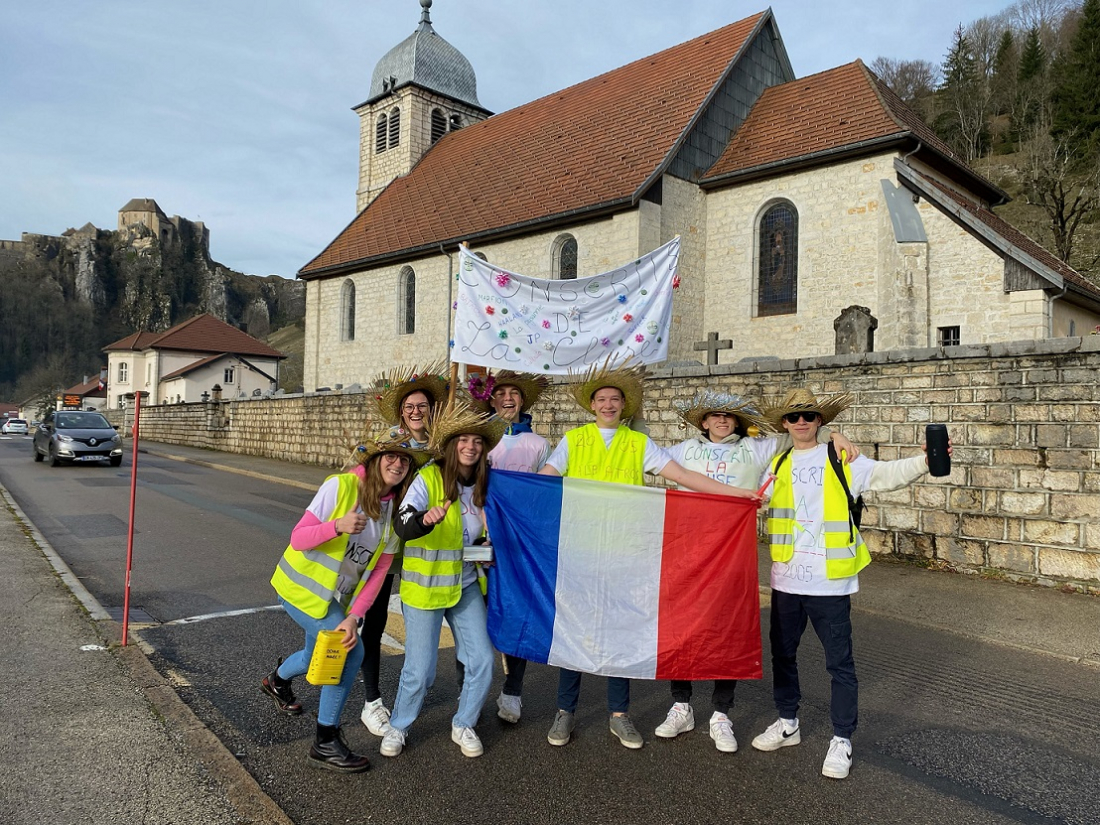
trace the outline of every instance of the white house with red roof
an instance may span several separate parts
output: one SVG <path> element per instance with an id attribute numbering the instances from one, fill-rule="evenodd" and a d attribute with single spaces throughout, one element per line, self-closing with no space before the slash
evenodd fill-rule
<path id="1" fill-rule="evenodd" d="M 836 327 L 845 308 L 864 313 L 876 350 L 965 345 L 1080 335 L 1100 324 L 1100 289 L 992 213 L 1009 196 L 966 164 L 859 60 L 800 80 L 794 76 L 774 15 L 770 9 L 504 113 L 490 116 L 480 105 L 471 63 L 435 32 L 425 0 L 419 29 L 378 61 L 367 100 L 356 108 L 361 125 L 358 215 L 297 276 L 307 282 L 305 386 L 367 381 L 395 365 L 426 362 L 448 355 L 453 282 L 459 243 L 505 269 L 536 277 L 565 279 L 605 273 L 680 235 L 680 288 L 675 296 L 669 360 L 698 360 L 695 344 L 712 331 L 733 345 L 710 356 L 728 363 L 746 358 L 820 356 L 842 352 Z"/>
<path id="2" fill-rule="evenodd" d="M 278 387 L 279 363 L 286 355 L 209 314 L 202 314 L 181 323 L 162 333 L 136 332 L 107 346 L 108 366 L 107 407 L 113 410 L 124 407 L 127 393 L 149 392 L 148 404 L 168 404 L 200 401 L 218 385 L 226 400 L 272 394 Z"/>

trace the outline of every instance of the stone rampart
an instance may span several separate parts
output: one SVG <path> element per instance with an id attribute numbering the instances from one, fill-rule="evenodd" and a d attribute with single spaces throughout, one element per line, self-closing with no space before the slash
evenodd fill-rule
<path id="1" fill-rule="evenodd" d="M 899 492 L 868 494 L 862 529 L 871 550 L 1018 579 L 1100 592 L 1100 395 L 1095 378 L 1100 370 L 1100 336 L 938 349 L 900 350 L 860 355 L 789 360 L 759 360 L 735 364 L 656 371 L 647 383 L 646 424 L 657 443 L 672 444 L 686 437 L 670 404 L 705 385 L 758 399 L 775 397 L 794 387 L 807 386 L 819 394 L 853 391 L 857 402 L 834 423 L 871 457 L 886 460 L 917 454 L 927 422 L 947 423 L 955 447 L 951 477 L 924 480 Z M 142 415 L 142 435 L 153 440 L 332 466 L 347 454 L 344 447 L 358 435 L 368 395 L 335 392 L 238 401 L 146 407 Z M 536 409 L 536 428 L 556 442 L 566 429 L 589 420 L 560 386 L 554 386 Z"/>

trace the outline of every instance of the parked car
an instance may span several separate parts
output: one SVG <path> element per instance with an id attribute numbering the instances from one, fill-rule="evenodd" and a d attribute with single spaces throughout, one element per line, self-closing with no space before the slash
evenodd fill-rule
<path id="1" fill-rule="evenodd" d="M 35 461 L 41 461 L 48 456 L 54 467 L 63 462 L 109 461 L 112 466 L 121 466 L 123 452 L 121 438 L 115 429 L 102 414 L 95 412 L 61 410 L 48 413 L 34 435 L 33 444 Z"/>
<path id="2" fill-rule="evenodd" d="M 0 427 L 0 433 L 5 434 L 28 434 L 28 424 L 26 420 L 18 418 L 7 418 Z"/>

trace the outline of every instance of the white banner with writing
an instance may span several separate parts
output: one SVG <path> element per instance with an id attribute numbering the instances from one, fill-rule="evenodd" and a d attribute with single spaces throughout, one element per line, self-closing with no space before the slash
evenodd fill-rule
<path id="1" fill-rule="evenodd" d="M 452 356 L 452 362 L 541 374 L 563 374 L 585 371 L 592 364 L 602 364 L 610 357 L 612 365 L 630 359 L 632 363 L 657 363 L 666 360 L 672 311 L 672 291 L 678 285 L 677 270 L 680 241 L 678 236 L 653 252 L 612 271 L 590 277 L 566 280 L 550 280 L 528 277 L 493 266 L 461 247 Z"/>

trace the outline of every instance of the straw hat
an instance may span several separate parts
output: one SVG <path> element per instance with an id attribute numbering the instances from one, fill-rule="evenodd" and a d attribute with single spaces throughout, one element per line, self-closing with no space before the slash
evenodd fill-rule
<path id="1" fill-rule="evenodd" d="M 703 431 L 702 423 L 708 414 L 718 412 L 730 414 L 737 419 L 739 427 L 746 431 L 753 427 L 760 431 L 766 431 L 772 428 L 770 424 L 752 403 L 737 395 L 708 389 L 697 392 L 692 401 L 674 401 L 673 406 L 677 413 L 686 424 Z"/>
<path id="2" fill-rule="evenodd" d="M 379 416 L 392 425 L 399 425 L 401 421 L 401 404 L 406 396 L 415 391 L 424 392 L 431 400 L 434 408 L 446 403 L 448 390 L 447 367 L 443 362 L 428 364 L 423 370 L 416 367 L 400 367 L 382 375 L 377 381 L 381 386 L 375 397 L 376 407 Z"/>
<path id="3" fill-rule="evenodd" d="M 645 366 L 611 368 L 609 359 L 601 366 L 593 365 L 584 375 L 570 374 L 570 391 L 580 407 L 587 412 L 592 412 L 592 397 L 597 390 L 606 387 L 615 387 L 622 392 L 624 399 L 622 419 L 631 418 L 641 410 L 643 396 L 643 380 L 645 376 Z"/>
<path id="4" fill-rule="evenodd" d="M 429 461 L 432 455 L 426 450 L 409 447 L 403 438 L 390 436 L 388 427 L 377 421 L 368 420 L 363 432 L 352 448 L 351 463 L 365 464 L 372 458 L 383 453 L 395 453 L 408 456 L 414 468 L 419 468 Z"/>
<path id="5" fill-rule="evenodd" d="M 464 434 L 480 435 L 483 439 L 486 453 L 490 451 L 499 443 L 507 426 L 506 422 L 491 417 L 474 409 L 464 402 L 456 402 L 451 408 L 439 407 L 432 417 L 429 426 L 430 436 L 428 450 L 437 456 L 442 456 L 445 445 L 453 437 Z"/>
<path id="6" fill-rule="evenodd" d="M 497 373 L 489 373 L 486 379 L 477 386 L 469 388 L 471 399 L 469 403 L 477 410 L 489 414 L 494 412 L 490 401 L 493 391 L 497 388 L 508 385 L 517 387 L 523 396 L 523 404 L 519 413 L 528 412 L 535 404 L 540 396 L 549 387 L 549 380 L 544 376 L 504 370 Z"/>
<path id="7" fill-rule="evenodd" d="M 816 411 L 821 415 L 823 424 L 828 424 L 838 415 L 854 403 L 855 397 L 849 393 L 841 393 L 828 398 L 817 399 L 812 392 L 806 389 L 796 389 L 791 391 L 777 404 L 765 410 L 764 417 L 778 430 L 782 430 L 781 422 L 784 415 L 792 412 L 807 411 Z"/>

